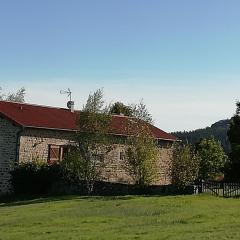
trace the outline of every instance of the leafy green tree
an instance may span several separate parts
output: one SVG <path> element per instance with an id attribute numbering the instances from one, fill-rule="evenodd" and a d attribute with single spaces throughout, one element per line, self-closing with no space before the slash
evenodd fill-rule
<path id="1" fill-rule="evenodd" d="M 15 93 L 10 93 L 6 95 L 7 94 L 2 93 L 2 88 L 0 88 L 0 100 L 12 101 L 13 102 L 18 102 L 22 103 L 25 102 L 25 97 L 26 91 L 24 87 L 23 87 L 20 89 Z"/>
<path id="2" fill-rule="evenodd" d="M 93 113 L 93 114 L 102 113 L 104 112 L 106 108 L 104 108 L 104 103 L 105 103 L 103 99 L 103 89 L 97 89 L 96 91 L 91 94 L 91 92 L 89 95 L 86 103 L 83 107 L 82 112 Z"/>
<path id="3" fill-rule="evenodd" d="M 140 136 L 137 138 L 132 138 L 126 152 L 127 160 L 127 166 L 130 174 L 134 180 L 136 185 L 142 186 L 146 186 L 151 184 L 154 179 L 156 175 L 156 165 L 157 149 L 156 144 L 153 139 L 149 138 L 145 136 Z"/>
<path id="4" fill-rule="evenodd" d="M 154 138 L 150 129 L 150 125 L 146 122 L 141 119 L 135 117 L 130 119 L 129 118 L 127 129 L 128 133 L 128 137 L 127 142 L 128 144 L 126 152 L 126 167 L 137 185 L 142 186 L 140 187 L 146 186 L 152 183 L 156 175 L 157 169 L 157 164 L 156 166 L 157 161 L 158 151 L 157 142 Z M 141 117 L 145 114 L 139 112 Z"/>
<path id="5" fill-rule="evenodd" d="M 120 104 L 115 104 L 115 109 L 111 107 L 106 107 L 103 98 L 103 91 L 99 89 L 92 94 L 90 94 L 87 101 L 79 115 L 78 121 L 79 129 L 76 135 L 76 139 L 77 145 L 75 150 L 71 151 L 65 159 L 61 162 L 66 178 L 75 182 L 85 182 L 88 193 L 92 192 L 95 182 L 100 179 L 101 173 L 105 165 L 104 160 L 113 147 L 113 138 L 107 133 L 111 132 L 110 126 L 111 126 L 112 114 L 119 110 L 119 106 L 124 108 L 124 106 Z M 127 168 L 137 184 L 142 185 L 147 185 L 152 182 L 156 168 L 157 146 L 149 127 L 150 127 L 149 123 L 152 119 L 144 103 L 141 101 L 140 103 L 124 110 L 132 111 L 133 117 L 129 118 L 126 126 L 128 133 L 127 141 L 128 145 L 126 152 L 126 157 L 128 164 Z"/>
<path id="6" fill-rule="evenodd" d="M 231 152 L 231 148 L 229 140 L 227 135 L 230 125 L 230 120 L 226 119 L 227 120 L 221 120 L 213 124 L 209 127 L 204 128 L 191 131 L 173 132 L 172 134 L 176 136 L 186 144 L 196 145 L 201 139 L 214 137 L 214 139 L 219 140 L 224 149 L 225 153 L 227 153 L 227 154 Z"/>
<path id="7" fill-rule="evenodd" d="M 232 177 L 240 177 L 240 103 L 239 100 L 236 104 L 236 112 L 234 116 L 232 117 L 229 130 L 228 133 L 229 140 L 231 145 L 231 149 L 232 149 L 230 156 L 231 163 L 230 166 L 231 170 L 230 170 Z"/>
<path id="8" fill-rule="evenodd" d="M 138 119 L 142 120 L 148 123 L 153 124 L 153 121 L 152 116 L 149 112 L 147 108 L 147 107 L 143 101 L 143 99 L 141 99 L 141 101 L 137 104 L 132 104 L 131 106 L 132 110 L 132 114 L 133 116 L 134 117 Z"/>
<path id="9" fill-rule="evenodd" d="M 79 130 L 76 134 L 76 139 L 77 145 L 74 150 L 70 151 L 67 157 L 63 160 L 61 164 L 64 171 L 66 177 L 70 180 L 74 182 L 84 182 L 86 189 L 89 194 L 93 191 L 94 184 L 100 177 L 102 170 L 104 166 L 104 159 L 107 154 L 111 149 L 111 146 L 108 133 L 111 120 L 111 116 L 104 107 L 103 94 L 102 90 L 100 89 L 89 95 L 87 102 L 80 113 L 78 120 Z"/>
<path id="10" fill-rule="evenodd" d="M 193 149 L 190 145 L 187 145 L 175 144 L 172 159 L 172 166 L 171 170 L 172 180 L 173 184 L 177 186 L 179 189 L 183 189 L 187 186 L 193 183 L 198 177 L 200 161 L 200 157 L 199 156 Z"/>
<path id="11" fill-rule="evenodd" d="M 110 113 L 112 114 L 121 115 L 121 114 L 125 116 L 131 116 L 129 117 L 133 116 L 133 110 L 131 106 L 124 105 L 123 103 L 119 102 L 115 102 L 110 108 Z"/>
<path id="12" fill-rule="evenodd" d="M 122 114 L 126 116 L 132 117 L 143 120 L 144 121 L 148 123 L 153 123 L 152 117 L 147 108 L 147 107 L 143 101 L 143 99 L 141 99 L 139 103 L 135 104 L 132 104 L 128 106 L 123 104 L 124 103 L 118 102 L 114 103 L 110 108 L 110 113 L 112 114 L 116 114 L 120 115 Z"/>
<path id="13" fill-rule="evenodd" d="M 200 164 L 199 177 L 203 179 L 206 179 L 213 178 L 218 175 L 224 171 L 224 168 L 228 160 L 228 156 L 225 153 L 221 145 L 220 141 L 218 141 L 213 138 L 208 138 L 210 139 L 202 139 L 198 144 L 197 142 L 196 148 L 198 153 L 201 158 Z"/>

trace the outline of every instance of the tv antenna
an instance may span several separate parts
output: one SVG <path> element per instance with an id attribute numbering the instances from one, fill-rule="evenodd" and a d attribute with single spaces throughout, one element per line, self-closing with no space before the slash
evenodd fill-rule
<path id="1" fill-rule="evenodd" d="M 72 111 L 70 112 L 74 112 L 74 101 L 72 101 L 72 93 L 69 87 L 67 90 L 60 90 L 60 94 L 67 94 L 67 98 L 68 96 L 70 98 L 68 102 L 67 103 L 67 107 Z"/>
<path id="2" fill-rule="evenodd" d="M 60 94 L 67 94 L 68 96 L 67 97 L 71 98 L 68 100 L 72 101 L 72 93 L 69 87 L 67 90 L 60 90 Z"/>

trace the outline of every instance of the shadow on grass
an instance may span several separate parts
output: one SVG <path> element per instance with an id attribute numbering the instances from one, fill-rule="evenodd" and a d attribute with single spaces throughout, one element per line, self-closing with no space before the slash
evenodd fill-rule
<path id="1" fill-rule="evenodd" d="M 8 196 L 1 198 L 0 199 L 0 208 L 4 207 L 8 207 L 21 206 L 33 204 L 46 203 L 62 201 L 73 200 L 87 200 L 91 202 L 91 201 L 102 200 L 106 201 L 121 200 L 130 200 L 135 199 L 141 197 L 161 197 L 170 196 L 168 195 L 162 194 L 164 195 L 134 195 L 114 196 L 91 196 L 71 195 L 51 196 L 41 196 L 37 195 L 27 196 Z"/>
<path id="2" fill-rule="evenodd" d="M 0 199 L 0 209 L 1 207 L 12 206 L 17 206 L 33 204 L 44 203 L 58 201 L 66 200 L 70 200 L 78 196 L 45 196 L 33 195 L 31 196 L 8 196 L 1 198 Z"/>
<path id="3" fill-rule="evenodd" d="M 130 185 L 117 183 L 99 182 L 95 182 L 95 190 L 92 195 L 82 195 L 85 193 L 81 193 L 75 191 L 76 189 L 73 189 L 75 192 L 61 193 L 48 193 L 42 194 L 38 193 L 38 195 L 34 194 L 27 193 L 19 195 L 11 195 L 0 198 L 0 207 L 13 206 L 18 206 L 32 204 L 41 203 L 54 202 L 66 200 L 73 200 L 75 199 L 80 200 L 84 199 L 90 201 L 102 200 L 106 201 L 119 200 L 130 200 L 135 198 L 144 197 L 157 197 L 172 196 L 181 194 L 175 186 L 169 185 L 141 187 L 137 185 Z"/>
<path id="4" fill-rule="evenodd" d="M 9 196 L 1 198 L 0 199 L 0 209 L 1 207 L 14 206 L 20 206 L 24 205 L 35 204 L 53 202 L 64 201 L 77 199 L 78 200 L 87 200 L 91 201 L 100 200 L 129 200 L 137 197 L 135 196 L 89 196 L 71 195 L 51 196 L 41 196 L 33 195 L 31 196 Z"/>

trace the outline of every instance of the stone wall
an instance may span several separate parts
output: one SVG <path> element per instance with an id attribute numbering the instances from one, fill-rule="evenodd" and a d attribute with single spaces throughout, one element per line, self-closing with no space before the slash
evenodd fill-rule
<path id="1" fill-rule="evenodd" d="M 158 170 L 156 175 L 156 179 L 154 182 L 154 184 L 159 185 L 166 185 L 171 184 L 172 180 L 171 179 L 171 168 L 172 160 L 171 162 L 173 152 L 172 143 L 167 143 L 169 144 L 164 144 L 164 146 L 159 145 L 159 151 L 158 155 L 157 168 Z"/>
<path id="2" fill-rule="evenodd" d="M 0 195 L 4 193 L 6 193 L 10 191 L 10 183 L 9 185 L 10 175 L 9 173 L 11 166 L 12 168 L 16 160 L 18 139 L 17 135 L 20 129 L 19 127 L 15 126 L 9 121 L 3 118 L 0 118 Z"/>
<path id="3" fill-rule="evenodd" d="M 129 175 L 126 166 L 126 162 L 123 157 L 121 160 L 121 152 L 124 152 L 126 147 L 123 145 L 114 145 L 112 150 L 105 159 L 105 165 L 101 177 L 105 181 L 112 182 L 125 183 L 129 184 L 133 183 L 133 179 Z M 166 141 L 159 143 L 159 148 L 157 160 L 157 168 L 155 180 L 153 182 L 154 185 L 166 185 L 171 184 L 171 175 L 170 171 L 171 169 L 171 165 L 172 151 L 173 151 L 171 143 L 166 144 Z"/>
<path id="4" fill-rule="evenodd" d="M 48 157 L 49 145 L 68 145 L 74 144 L 74 133 L 65 131 L 61 131 L 40 129 L 32 129 L 28 128 L 23 131 L 19 140 L 19 150 L 18 147 L 18 139 L 17 135 L 20 129 L 21 128 L 15 126 L 6 119 L 0 118 L 0 194 L 5 193 L 10 190 L 9 181 L 10 177 L 9 172 L 10 168 L 14 163 L 15 161 L 24 162 L 40 160 L 48 161 Z M 131 183 L 133 182 L 126 169 L 125 165 L 125 161 L 121 156 L 121 152 L 124 152 L 125 146 L 124 144 L 115 144 L 112 151 L 110 152 L 105 160 L 106 162 L 101 178 L 105 181 L 124 183 Z M 171 183 L 170 172 L 172 148 L 170 142 L 169 145 L 166 141 L 162 141 L 159 145 L 159 153 L 157 165 L 158 170 L 154 184 L 163 185 Z"/>
<path id="5" fill-rule="evenodd" d="M 42 160 L 47 161 L 49 148 L 47 147 L 51 144 L 56 145 L 65 145 L 74 144 L 74 135 L 70 132 L 49 130 L 35 129 L 26 129 L 22 134 L 20 141 L 19 158 L 19 162 L 25 162 L 29 161 Z M 124 144 L 114 144 L 112 150 L 105 159 L 104 170 L 101 176 L 102 180 L 110 182 L 129 183 L 133 182 L 132 178 L 129 175 L 125 166 L 126 163 L 124 159 L 121 159 L 121 152 L 124 152 L 125 148 Z M 170 173 L 171 159 L 172 150 L 170 142 L 163 141 L 159 143 L 159 151 L 157 165 L 157 169 L 158 169 L 154 183 L 159 185 L 163 184 L 163 185 L 171 183 Z"/>
<path id="6" fill-rule="evenodd" d="M 126 147 L 124 145 L 116 144 L 113 147 L 112 151 L 110 151 L 104 160 L 104 168 L 101 175 L 101 179 L 108 182 L 127 183 L 132 183 L 132 179 L 131 178 L 127 172 L 127 170 L 125 166 L 125 161 L 123 157 L 121 160 L 121 152 L 125 153 L 124 152 Z"/>
<path id="7" fill-rule="evenodd" d="M 70 132 L 60 131 L 47 130 L 35 129 L 25 129 L 20 140 L 19 158 L 19 162 L 25 162 L 29 161 L 42 160 L 47 161 L 49 148 L 47 147 L 51 144 L 56 145 L 65 145 L 74 144 L 73 139 L 74 135 Z M 124 159 L 121 159 L 121 152 L 124 152 L 125 148 L 124 144 L 114 144 L 112 150 L 105 159 L 104 170 L 101 176 L 102 180 L 110 182 L 129 183 L 133 182 L 132 178 L 129 175 L 125 166 L 126 163 Z M 159 151 L 157 165 L 157 169 L 158 169 L 154 183 L 159 185 L 164 184 L 170 184 L 171 182 L 170 174 L 171 158 L 172 151 L 171 144 L 165 141 L 161 141 L 159 144 Z"/>
<path id="8" fill-rule="evenodd" d="M 74 143 L 73 138 L 74 136 L 72 132 L 62 131 L 51 130 L 39 129 L 31 129 L 29 128 L 24 130 L 21 137 L 20 141 L 19 156 L 19 163 L 23 162 L 40 160 L 47 161 L 48 157 L 49 145 L 69 145 Z"/>

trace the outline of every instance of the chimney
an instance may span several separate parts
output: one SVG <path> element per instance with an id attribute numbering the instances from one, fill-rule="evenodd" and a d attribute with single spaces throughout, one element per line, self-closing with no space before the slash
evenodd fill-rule
<path id="1" fill-rule="evenodd" d="M 71 112 L 74 112 L 74 101 L 68 101 L 67 104 L 68 109 L 69 108 Z"/>
<path id="2" fill-rule="evenodd" d="M 71 108 L 71 112 L 74 112 L 74 101 L 72 101 Z"/>

